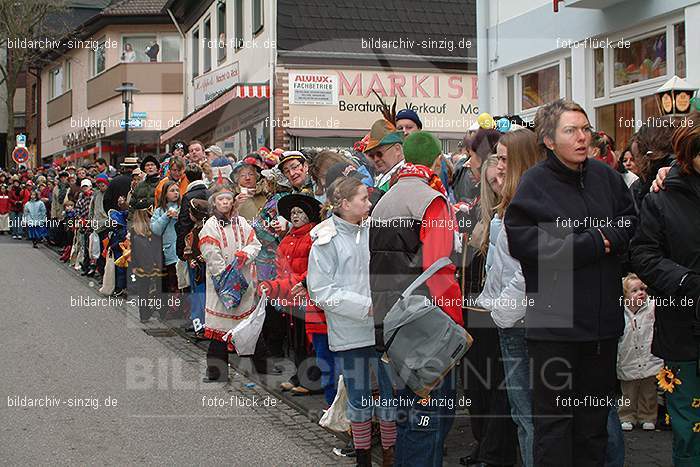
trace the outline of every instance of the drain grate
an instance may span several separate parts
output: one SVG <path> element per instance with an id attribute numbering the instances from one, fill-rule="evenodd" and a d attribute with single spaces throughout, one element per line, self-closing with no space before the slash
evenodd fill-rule
<path id="1" fill-rule="evenodd" d="M 144 333 L 150 336 L 155 337 L 171 337 L 177 335 L 172 329 L 166 328 L 151 328 L 149 329 L 143 329 Z"/>

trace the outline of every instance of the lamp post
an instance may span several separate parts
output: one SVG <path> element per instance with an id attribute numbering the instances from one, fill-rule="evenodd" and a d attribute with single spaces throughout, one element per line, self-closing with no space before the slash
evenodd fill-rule
<path id="1" fill-rule="evenodd" d="M 125 109 L 124 144 L 124 157 L 128 156 L 128 140 L 129 118 L 129 108 L 133 101 L 133 94 L 141 91 L 130 82 L 123 82 L 121 86 L 115 89 L 115 92 L 121 93 L 122 99 Z"/>

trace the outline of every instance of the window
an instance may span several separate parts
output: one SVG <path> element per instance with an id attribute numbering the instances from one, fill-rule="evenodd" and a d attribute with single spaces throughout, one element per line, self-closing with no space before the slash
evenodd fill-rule
<path id="1" fill-rule="evenodd" d="M 180 35 L 162 35 L 161 38 L 162 52 L 161 57 L 161 61 L 166 62 L 180 62 Z"/>
<path id="2" fill-rule="evenodd" d="M 594 71 L 595 75 L 594 80 L 595 92 L 594 97 L 603 97 L 605 93 L 604 66 L 604 51 L 601 47 L 594 50 Z"/>
<path id="3" fill-rule="evenodd" d="M 38 84 L 34 83 L 31 89 L 32 95 L 31 99 L 32 105 L 31 109 L 32 115 L 36 114 L 38 110 L 39 101 L 38 96 L 38 90 L 37 85 Z"/>
<path id="4" fill-rule="evenodd" d="M 243 47 L 243 40 L 244 36 L 243 31 L 243 13 L 244 15 L 243 6 L 243 0 L 235 0 L 235 27 L 234 25 L 235 32 L 235 49 L 238 50 Z"/>
<path id="5" fill-rule="evenodd" d="M 645 121 L 651 117 L 662 116 L 658 101 L 657 100 L 655 94 L 650 95 L 641 98 L 642 120 Z"/>
<path id="6" fill-rule="evenodd" d="M 675 60 L 675 74 L 681 78 L 686 78 L 686 58 L 685 35 L 685 28 L 684 23 L 674 24 L 675 52 L 674 50 Z"/>
<path id="7" fill-rule="evenodd" d="M 90 53 L 91 59 L 91 75 L 94 76 L 104 71 L 106 66 L 105 51 L 105 39 L 104 37 L 98 40 L 98 45 L 96 49 L 91 49 Z"/>
<path id="8" fill-rule="evenodd" d="M 57 67 L 50 71 L 49 82 L 50 90 L 49 88 L 50 99 L 60 96 L 63 92 L 63 72 L 61 67 Z"/>
<path id="9" fill-rule="evenodd" d="M 14 128 L 17 129 L 21 129 L 23 132 L 26 127 L 26 114 L 24 113 L 15 113 L 14 116 Z"/>
<path id="10" fill-rule="evenodd" d="M 195 77 L 199 75 L 199 48 L 200 44 L 199 38 L 200 40 L 199 30 L 194 30 L 192 37 L 192 76 Z"/>
<path id="11" fill-rule="evenodd" d="M 521 75 L 521 83 L 522 95 L 521 102 L 522 110 L 534 108 L 553 101 L 560 97 L 559 82 L 560 84 L 559 64 L 554 66 L 530 73 Z"/>
<path id="12" fill-rule="evenodd" d="M 226 59 L 227 47 L 226 22 L 226 3 L 219 3 L 217 9 L 217 30 L 218 44 L 217 42 L 218 50 L 218 62 L 222 62 Z"/>
<path id="13" fill-rule="evenodd" d="M 65 61 L 64 76 L 64 87 L 63 91 L 65 92 L 71 89 L 71 64 L 70 60 Z"/>
<path id="14" fill-rule="evenodd" d="M 263 26 L 263 4 L 262 0 L 252 0 L 253 7 L 252 18 L 252 27 L 253 35 L 257 34 L 258 32 L 262 30 Z"/>
<path id="15" fill-rule="evenodd" d="M 203 40 L 204 44 L 203 53 L 203 70 L 205 73 L 211 70 L 211 50 L 212 46 L 211 37 L 211 20 L 207 19 L 204 23 L 203 30 Z"/>
<path id="16" fill-rule="evenodd" d="M 615 140 L 618 148 L 624 148 L 628 143 L 632 135 L 635 131 L 634 124 L 634 99 L 603 106 L 596 108 L 596 114 L 597 130 L 601 130 L 612 136 Z"/>
<path id="17" fill-rule="evenodd" d="M 631 42 L 630 46 L 625 48 L 613 48 L 614 74 L 614 86 L 617 87 L 650 79 L 666 75 L 666 32 L 661 32 L 648 37 Z"/>
<path id="18" fill-rule="evenodd" d="M 157 62 L 160 54 L 160 46 L 158 45 L 157 38 L 154 34 L 150 36 L 124 36 L 122 39 L 122 52 L 121 56 L 123 62 Z"/>

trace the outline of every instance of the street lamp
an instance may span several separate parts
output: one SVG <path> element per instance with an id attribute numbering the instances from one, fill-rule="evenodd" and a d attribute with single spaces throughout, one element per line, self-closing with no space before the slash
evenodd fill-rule
<path id="1" fill-rule="evenodd" d="M 133 102 L 133 94 L 141 91 L 130 82 L 123 82 L 121 86 L 115 89 L 115 92 L 121 93 L 123 103 L 125 107 L 124 147 L 125 149 L 124 153 L 124 157 L 128 156 L 128 140 L 129 118 L 129 107 Z"/>

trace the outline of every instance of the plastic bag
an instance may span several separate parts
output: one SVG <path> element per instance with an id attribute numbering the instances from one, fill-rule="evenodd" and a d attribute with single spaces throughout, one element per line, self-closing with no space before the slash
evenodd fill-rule
<path id="1" fill-rule="evenodd" d="M 102 287 L 99 289 L 99 293 L 107 296 L 112 294 L 114 290 L 116 277 L 115 274 L 115 264 L 114 259 L 112 254 L 110 252 L 107 257 L 104 270 Z"/>
<path id="2" fill-rule="evenodd" d="M 190 283 L 188 267 L 186 262 L 178 259 L 176 266 L 176 272 L 178 284 L 178 289 L 184 289 L 190 286 Z"/>
<path id="3" fill-rule="evenodd" d="M 89 237 L 89 249 L 88 249 L 91 260 L 97 260 L 100 255 L 100 241 L 99 236 L 96 232 L 92 232 Z"/>
<path id="4" fill-rule="evenodd" d="M 337 392 L 332 404 L 329 408 L 323 415 L 319 421 L 319 425 L 330 430 L 338 432 L 345 432 L 349 431 L 351 426 L 346 413 L 348 401 L 347 394 L 342 375 L 340 375 L 337 386 Z"/>
<path id="5" fill-rule="evenodd" d="M 265 318 L 265 309 L 267 298 L 266 294 L 263 294 L 252 313 L 240 322 L 236 327 L 231 330 L 231 340 L 235 348 L 236 353 L 240 356 L 249 356 L 253 354 L 262 329 Z"/>
<path id="6" fill-rule="evenodd" d="M 228 309 L 236 308 L 239 304 L 249 285 L 242 272 L 237 268 L 238 260 L 234 259 L 232 263 L 227 266 L 218 276 L 212 276 L 212 281 L 216 292 L 220 300 L 224 305 Z"/>

